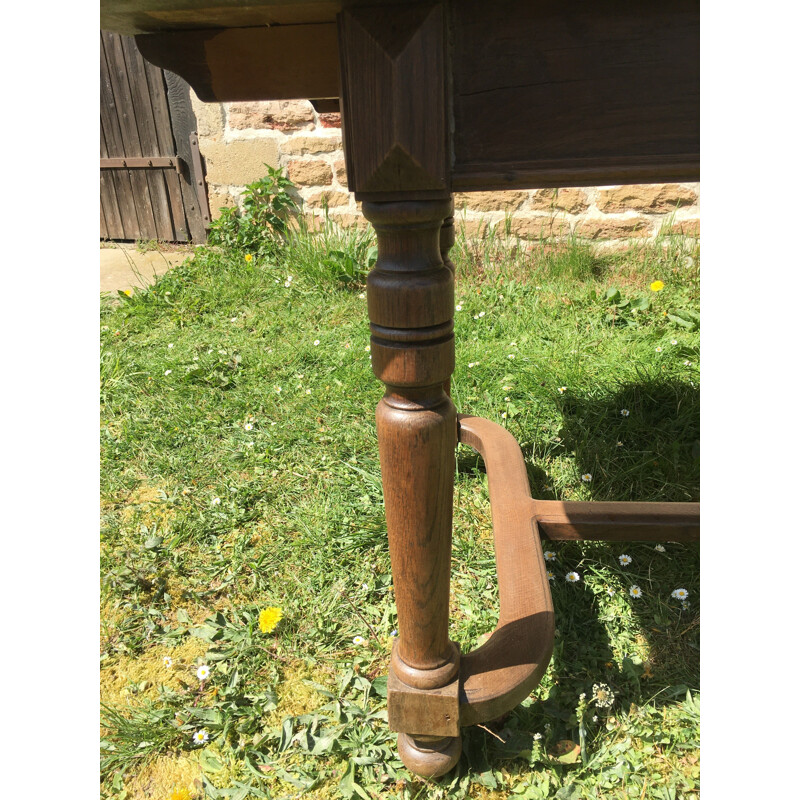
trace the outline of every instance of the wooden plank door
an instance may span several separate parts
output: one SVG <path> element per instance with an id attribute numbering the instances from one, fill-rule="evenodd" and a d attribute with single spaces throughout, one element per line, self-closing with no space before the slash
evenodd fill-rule
<path id="1" fill-rule="evenodd" d="M 157 240 L 170 242 L 205 241 L 208 218 L 205 186 L 192 179 L 193 169 L 191 165 L 185 94 L 188 90 L 173 81 L 168 95 L 165 72 L 142 59 L 132 38 L 101 31 L 100 87 L 101 157 L 100 184 L 101 207 L 100 238 L 120 240 Z M 177 142 L 171 112 L 172 104 L 178 109 L 181 129 L 178 135 L 188 140 Z M 123 166 L 119 159 L 127 159 Z"/>

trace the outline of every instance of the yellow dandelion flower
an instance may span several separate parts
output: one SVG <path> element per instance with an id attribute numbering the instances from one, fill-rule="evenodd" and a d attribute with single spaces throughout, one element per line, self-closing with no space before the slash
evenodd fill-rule
<path id="1" fill-rule="evenodd" d="M 249 263 L 250 262 L 254 259 L 253 258 L 252 254 L 249 253 L 245 255 L 245 261 Z"/>
<path id="2" fill-rule="evenodd" d="M 188 789 L 184 788 L 175 789 L 170 796 L 169 800 L 191 800 L 191 796 Z"/>
<path id="3" fill-rule="evenodd" d="M 661 280 L 656 280 L 650 284 L 650 289 L 655 292 L 661 291 L 665 285 Z"/>
<path id="4" fill-rule="evenodd" d="M 284 615 L 282 609 L 275 607 L 271 607 L 261 611 L 259 615 L 259 627 L 262 633 L 271 633 L 275 628 Z"/>

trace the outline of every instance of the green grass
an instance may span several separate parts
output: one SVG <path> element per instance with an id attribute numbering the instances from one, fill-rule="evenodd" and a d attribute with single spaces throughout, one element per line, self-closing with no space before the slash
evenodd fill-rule
<path id="1" fill-rule="evenodd" d="M 553 661 L 534 695 L 496 725 L 464 730 L 464 754 L 456 770 L 439 783 L 415 780 L 397 758 L 384 716 L 390 633 L 396 628 L 373 413 L 383 389 L 370 370 L 363 270 L 375 258 L 371 237 L 327 227 L 321 235 L 296 235 L 273 262 L 246 261 L 242 252 L 202 249 L 149 288 L 101 305 L 102 596 L 103 794 L 109 798 L 167 797 L 194 770 L 200 783 L 187 786 L 193 797 L 366 797 L 679 798 L 697 795 L 699 746 L 699 554 L 697 546 L 588 543 L 550 544 L 557 631 Z M 534 496 L 572 500 L 699 500 L 698 251 L 677 238 L 623 253 L 600 255 L 578 244 L 527 253 L 492 233 L 478 243 L 459 238 L 451 254 L 457 266 L 457 363 L 451 391 L 458 410 L 503 422 L 521 443 Z M 486 478 L 478 455 L 459 446 L 454 523 L 451 637 L 469 651 L 496 623 L 498 606 Z M 258 610 L 280 606 L 285 616 L 272 635 L 258 630 Z M 607 684 L 616 696 L 610 709 L 592 702 L 594 684 Z M 579 757 L 557 756 L 556 744 L 567 739 L 582 745 Z M 690 591 L 687 608 L 669 596 L 679 586 Z M 201 686 L 194 672 L 202 662 L 212 674 Z M 196 747 L 192 734 L 206 729 L 211 743 Z M 657 278 L 667 285 L 657 294 L 648 287 Z M 564 579 L 573 569 L 582 576 L 576 585 Z"/>

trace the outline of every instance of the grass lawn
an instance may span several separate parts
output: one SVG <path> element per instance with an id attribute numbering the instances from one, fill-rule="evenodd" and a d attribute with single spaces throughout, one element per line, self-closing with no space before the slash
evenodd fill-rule
<path id="1" fill-rule="evenodd" d="M 456 770 L 437 783 L 418 780 L 401 765 L 386 721 L 386 676 L 395 618 L 374 421 L 382 386 L 371 373 L 363 265 L 375 259 L 369 235 L 327 231 L 293 238 L 275 257 L 204 247 L 148 289 L 102 305 L 101 340 L 102 789 L 104 798 L 420 798 L 684 798 L 699 794 L 699 547 L 677 544 L 546 543 L 557 622 L 554 657 L 536 693 L 498 723 L 464 730 L 464 753 Z M 504 423 L 523 447 L 533 496 L 574 500 L 699 500 L 699 251 L 685 240 L 603 256 L 578 246 L 525 252 L 492 235 L 477 243 L 460 238 L 450 255 L 457 266 L 456 367 L 451 390 L 457 409 Z M 497 623 L 498 603 L 486 478 L 479 456 L 460 445 L 457 460 L 451 599 L 451 636 L 467 652 Z M 260 611 L 280 608 L 283 616 L 271 632 L 259 627 Z M 671 596 L 678 587 L 689 591 L 685 602 Z"/>

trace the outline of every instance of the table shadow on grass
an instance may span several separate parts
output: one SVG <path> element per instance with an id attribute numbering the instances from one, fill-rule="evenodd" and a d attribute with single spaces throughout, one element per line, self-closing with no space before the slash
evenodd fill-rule
<path id="1" fill-rule="evenodd" d="M 640 579 L 617 564 L 620 553 L 630 553 L 645 580 L 686 583 L 696 598 L 700 545 L 672 543 L 664 557 L 649 544 L 630 542 L 543 542 L 543 549 L 557 549 L 559 571 L 551 584 L 557 631 L 550 668 L 532 703 L 520 706 L 485 730 L 475 727 L 464 729 L 464 760 L 472 771 L 482 772 L 529 751 L 537 732 L 546 748 L 564 739 L 578 740 L 578 722 L 575 714 L 582 692 L 591 698 L 594 684 L 607 684 L 615 696 L 612 710 L 587 712 L 603 718 L 642 705 L 658 708 L 682 702 L 688 689 L 699 689 L 699 641 L 693 641 L 700 627 L 696 608 L 689 614 L 672 609 L 663 598 L 642 601 L 629 596 L 627 582 Z M 699 497 L 699 389 L 690 383 L 674 379 L 646 381 L 606 388 L 599 386 L 584 395 L 572 393 L 555 398 L 564 422 L 548 455 L 554 457 L 574 456 L 577 474 L 592 474 L 592 480 L 583 483 L 584 499 L 615 501 L 697 501 Z M 610 575 L 620 594 L 617 600 L 630 615 L 627 635 L 636 630 L 639 650 L 650 654 L 644 660 L 633 651 L 618 657 L 609 634 L 617 624 L 598 597 L 598 580 L 589 588 L 584 579 Z M 536 431 L 508 427 L 519 440 L 535 442 L 523 450 L 533 497 L 561 497 L 556 477 L 534 461 L 541 448 L 536 446 Z M 486 470 L 476 452 L 459 451 L 459 470 L 465 472 Z M 565 582 L 563 572 L 568 568 L 580 571 L 585 578 L 574 584 Z M 661 585 L 662 594 L 668 598 L 669 590 Z M 693 573 L 691 580 L 679 576 Z"/>

